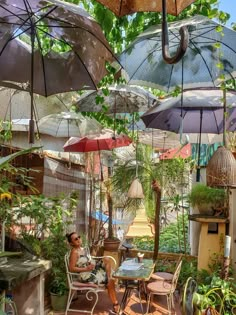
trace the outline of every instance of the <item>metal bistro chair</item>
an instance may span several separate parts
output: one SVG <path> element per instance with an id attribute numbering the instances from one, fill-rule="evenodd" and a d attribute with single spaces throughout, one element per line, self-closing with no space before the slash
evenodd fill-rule
<path id="1" fill-rule="evenodd" d="M 147 313 L 149 312 L 150 304 L 150 302 L 154 295 L 159 295 L 166 296 L 167 300 L 168 314 L 172 314 L 171 313 L 172 306 L 174 310 L 174 292 L 175 292 L 179 276 L 181 269 L 182 264 L 182 260 L 181 260 L 178 265 L 176 269 L 171 282 L 165 280 L 163 281 L 157 281 L 151 282 L 147 285 L 148 297 L 147 309 Z"/>
<path id="2" fill-rule="evenodd" d="M 174 274 L 175 273 L 165 272 L 156 272 L 152 274 L 151 278 L 152 280 L 163 281 L 167 281 L 171 282 L 173 278 Z M 180 255 L 178 259 L 176 265 L 176 269 L 182 259 L 182 255 Z"/>
<path id="3" fill-rule="evenodd" d="M 78 273 L 73 273 L 69 271 L 69 257 L 70 253 L 67 253 L 64 258 L 65 262 L 67 277 L 69 289 L 69 293 L 67 303 L 65 314 L 66 315 L 70 312 L 78 312 L 85 313 L 93 315 L 94 309 L 98 301 L 98 292 L 102 292 L 106 289 L 105 285 L 101 286 L 93 287 L 88 284 L 83 283 L 76 281 L 76 277 L 78 277 Z M 93 302 L 92 306 L 90 310 L 84 310 L 71 308 L 71 304 L 74 296 L 77 292 L 78 291 L 82 292 L 84 291 L 87 300 Z M 110 256 L 103 256 L 97 257 L 91 256 L 92 259 L 101 259 L 106 257 L 112 259 L 113 262 L 116 267 L 116 262 L 114 258 Z"/>

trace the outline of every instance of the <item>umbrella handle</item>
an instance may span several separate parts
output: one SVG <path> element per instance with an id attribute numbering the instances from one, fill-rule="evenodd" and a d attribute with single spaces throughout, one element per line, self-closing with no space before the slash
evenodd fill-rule
<path id="1" fill-rule="evenodd" d="M 180 43 L 177 51 L 175 55 L 171 57 L 169 51 L 169 45 L 168 28 L 166 18 L 167 11 L 166 10 L 166 0 L 162 0 L 162 52 L 163 58 L 167 64 L 174 64 L 180 61 L 184 55 L 188 47 L 189 39 L 189 35 L 188 30 L 186 26 L 182 26 L 179 31 L 180 37 Z"/>

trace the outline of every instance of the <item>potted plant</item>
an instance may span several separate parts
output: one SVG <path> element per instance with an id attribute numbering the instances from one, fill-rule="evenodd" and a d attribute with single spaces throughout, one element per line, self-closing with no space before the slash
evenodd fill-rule
<path id="1" fill-rule="evenodd" d="M 65 276 L 65 274 L 60 275 L 62 276 L 58 276 L 52 280 L 49 286 L 49 290 L 51 298 L 51 304 L 54 311 L 62 311 L 66 309 L 66 306 L 68 298 L 68 291 L 67 282 Z"/>
<path id="2" fill-rule="evenodd" d="M 224 211 L 225 204 L 226 198 L 226 193 L 224 189 L 222 188 L 213 188 L 201 183 L 194 186 L 193 187 L 189 195 L 189 200 L 191 205 L 198 208 L 200 214 L 204 214 L 211 215 L 215 214 L 215 212 L 220 212 Z"/>
<path id="3" fill-rule="evenodd" d="M 61 311 L 65 310 L 67 301 L 68 293 L 67 281 L 66 268 L 64 258 L 69 249 L 65 236 L 66 232 L 66 227 L 71 224 L 71 217 L 73 208 L 76 204 L 76 199 L 73 199 L 70 195 L 68 202 L 68 209 L 65 209 L 63 202 L 65 202 L 65 199 L 55 198 L 54 197 L 51 205 L 54 215 L 49 227 L 49 236 L 41 241 L 42 255 L 45 258 L 51 260 L 52 266 L 51 273 L 49 279 L 49 291 L 51 299 L 51 303 L 53 310 L 57 311 Z"/>

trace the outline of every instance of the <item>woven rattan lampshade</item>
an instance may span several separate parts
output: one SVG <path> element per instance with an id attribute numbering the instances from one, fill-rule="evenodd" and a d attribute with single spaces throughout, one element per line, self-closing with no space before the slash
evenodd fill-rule
<path id="1" fill-rule="evenodd" d="M 220 146 L 214 153 L 207 165 L 206 170 L 207 185 L 213 187 L 231 186 L 236 185 L 236 161 L 231 151 L 223 146 Z"/>

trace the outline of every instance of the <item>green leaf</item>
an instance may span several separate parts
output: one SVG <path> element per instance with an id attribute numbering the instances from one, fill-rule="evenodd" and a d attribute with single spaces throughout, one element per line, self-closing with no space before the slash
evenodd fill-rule
<path id="1" fill-rule="evenodd" d="M 0 169 L 2 169 L 10 162 L 15 158 L 22 155 L 33 152 L 33 151 L 38 150 L 42 147 L 33 147 L 28 149 L 22 150 L 20 151 L 9 155 L 4 157 L 0 158 Z"/>

